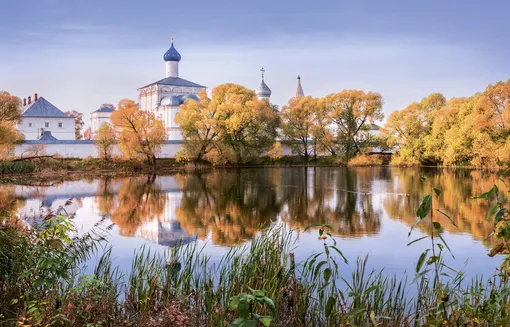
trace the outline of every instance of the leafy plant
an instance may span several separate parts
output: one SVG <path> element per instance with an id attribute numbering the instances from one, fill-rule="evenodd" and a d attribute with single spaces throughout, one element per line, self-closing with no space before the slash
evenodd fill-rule
<path id="1" fill-rule="evenodd" d="M 258 321 L 265 326 L 270 326 L 273 321 L 275 312 L 276 311 L 274 303 L 270 298 L 266 296 L 266 292 L 262 290 L 254 290 L 250 288 L 251 294 L 243 293 L 239 295 L 231 297 L 229 306 L 233 310 L 237 310 L 239 317 L 232 322 L 231 327 L 246 327 L 257 326 Z M 263 315 L 259 315 L 253 311 L 257 304 L 260 305 L 267 306 L 270 310 L 273 316 Z"/>

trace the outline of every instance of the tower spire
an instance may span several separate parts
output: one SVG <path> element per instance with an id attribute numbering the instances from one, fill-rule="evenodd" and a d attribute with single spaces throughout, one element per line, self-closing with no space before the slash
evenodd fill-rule
<path id="1" fill-rule="evenodd" d="M 297 77 L 297 84 L 295 92 L 294 98 L 304 97 L 304 94 L 303 89 L 301 85 L 301 79 L 299 75 Z"/>
<path id="2" fill-rule="evenodd" d="M 264 77 L 265 69 L 262 67 L 260 71 L 261 71 L 262 82 L 264 79 Z"/>

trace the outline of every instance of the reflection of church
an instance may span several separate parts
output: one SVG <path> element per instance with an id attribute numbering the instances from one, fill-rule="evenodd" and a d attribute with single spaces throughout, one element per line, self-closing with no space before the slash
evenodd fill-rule
<path id="1" fill-rule="evenodd" d="M 161 245 L 169 247 L 174 247 L 181 244 L 187 244 L 193 242 L 197 239 L 196 235 L 187 233 L 181 226 L 179 221 L 175 218 L 175 212 L 180 203 L 182 195 L 180 192 L 170 192 L 166 194 L 165 208 L 162 216 L 156 217 L 147 217 L 147 219 L 138 226 L 135 236 L 150 240 Z"/>

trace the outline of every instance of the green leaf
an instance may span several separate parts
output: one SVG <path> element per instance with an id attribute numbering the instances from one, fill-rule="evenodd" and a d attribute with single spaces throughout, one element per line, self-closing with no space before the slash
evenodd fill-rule
<path id="1" fill-rule="evenodd" d="M 243 299 L 240 300 L 238 304 L 238 308 L 239 316 L 242 318 L 248 319 L 249 315 L 249 304 L 247 300 L 243 298 Z"/>
<path id="2" fill-rule="evenodd" d="M 418 217 L 422 219 L 426 217 L 430 211 L 432 203 L 432 197 L 431 195 L 427 195 L 422 201 L 416 213 L 417 217 Z"/>
<path id="3" fill-rule="evenodd" d="M 240 296 L 234 296 L 230 298 L 230 307 L 232 310 L 236 310 L 238 306 L 240 300 Z"/>
<path id="4" fill-rule="evenodd" d="M 256 290 L 250 289 L 250 290 L 256 298 L 257 297 L 264 297 L 266 294 L 266 292 L 262 290 Z"/>
<path id="5" fill-rule="evenodd" d="M 330 316 L 334 306 L 335 305 L 337 300 L 336 297 L 332 296 L 330 296 L 327 301 L 325 308 L 325 313 L 326 317 L 328 317 Z"/>
<path id="6" fill-rule="evenodd" d="M 494 222 L 497 223 L 499 222 L 507 211 L 505 208 L 501 208 L 503 209 L 499 210 L 495 217 Z"/>
<path id="7" fill-rule="evenodd" d="M 366 310 L 365 308 L 357 308 L 348 312 L 347 316 L 350 317 L 357 317 L 365 314 Z"/>
<path id="8" fill-rule="evenodd" d="M 312 224 L 308 226 L 303 230 L 306 231 L 309 229 L 317 227 L 322 226 L 321 224 Z"/>
<path id="9" fill-rule="evenodd" d="M 328 247 L 336 251 L 343 259 L 346 264 L 348 264 L 348 260 L 347 259 L 339 249 L 335 246 L 332 246 Z"/>
<path id="10" fill-rule="evenodd" d="M 327 263 L 325 260 L 317 264 L 317 265 L 314 272 L 314 279 L 318 278 L 317 277 L 321 267 Z"/>
<path id="11" fill-rule="evenodd" d="M 263 325 L 267 327 L 270 326 L 273 320 L 273 317 L 267 316 L 263 316 L 259 318 L 259 320 Z"/>
<path id="12" fill-rule="evenodd" d="M 476 198 L 481 198 L 489 201 L 492 200 L 498 195 L 499 191 L 498 187 L 495 184 L 489 191 L 482 194 L 478 196 L 473 197 Z"/>
<path id="13" fill-rule="evenodd" d="M 434 192 L 435 192 L 436 196 L 440 196 L 442 191 L 441 190 L 437 188 L 433 188 Z"/>
<path id="14" fill-rule="evenodd" d="M 239 326 L 242 327 L 256 327 L 257 323 L 257 321 L 255 320 L 246 320 Z"/>
<path id="15" fill-rule="evenodd" d="M 276 308 L 274 303 L 273 300 L 267 297 L 263 297 L 262 300 L 262 302 L 268 306 L 274 315 L 275 311 L 276 313 Z"/>
<path id="16" fill-rule="evenodd" d="M 436 210 L 441 213 L 443 216 L 447 217 L 454 226 L 457 227 L 456 223 L 453 220 L 450 216 L 441 210 L 439 209 Z"/>
<path id="17" fill-rule="evenodd" d="M 242 318 L 238 318 L 236 319 L 231 323 L 230 327 L 236 327 L 241 326 L 241 324 L 245 322 L 246 319 Z"/>
<path id="18" fill-rule="evenodd" d="M 416 273 L 419 273 L 421 269 L 426 258 L 426 256 L 430 249 L 427 249 L 421 254 L 418 260 L 416 267 Z"/>
<path id="19" fill-rule="evenodd" d="M 439 232 L 441 229 L 441 224 L 438 222 L 432 222 L 434 229 L 438 230 Z"/>
<path id="20" fill-rule="evenodd" d="M 421 174 L 420 179 L 422 182 L 426 180 L 427 179 L 423 174 L 422 176 Z"/>
<path id="21" fill-rule="evenodd" d="M 331 269 L 329 267 L 325 269 L 323 273 L 325 282 L 328 282 L 331 277 L 332 273 Z"/>
<path id="22" fill-rule="evenodd" d="M 486 217 L 486 221 L 490 221 L 491 219 L 496 213 L 500 208 L 498 204 L 494 204 L 489 210 Z"/>
<path id="23" fill-rule="evenodd" d="M 439 257 L 437 256 L 432 256 L 427 260 L 427 264 L 430 265 L 438 261 L 439 259 Z"/>
<path id="24" fill-rule="evenodd" d="M 421 237 L 412 241 L 406 245 L 408 246 L 412 245 L 412 244 L 422 240 L 426 238 L 428 238 L 428 236 L 425 236 Z"/>

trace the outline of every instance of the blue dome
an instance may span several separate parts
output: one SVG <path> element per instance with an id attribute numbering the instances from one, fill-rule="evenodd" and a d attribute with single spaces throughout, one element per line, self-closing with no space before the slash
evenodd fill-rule
<path id="1" fill-rule="evenodd" d="M 191 99 L 198 102 L 200 101 L 197 95 L 193 94 L 187 94 L 189 95 L 184 95 L 180 96 L 181 105 L 182 104 L 188 99 Z"/>
<path id="2" fill-rule="evenodd" d="M 181 56 L 177 50 L 175 48 L 173 42 L 172 43 L 170 49 L 165 53 L 163 58 L 164 58 L 165 61 L 175 61 L 179 62 L 181 60 Z"/>

